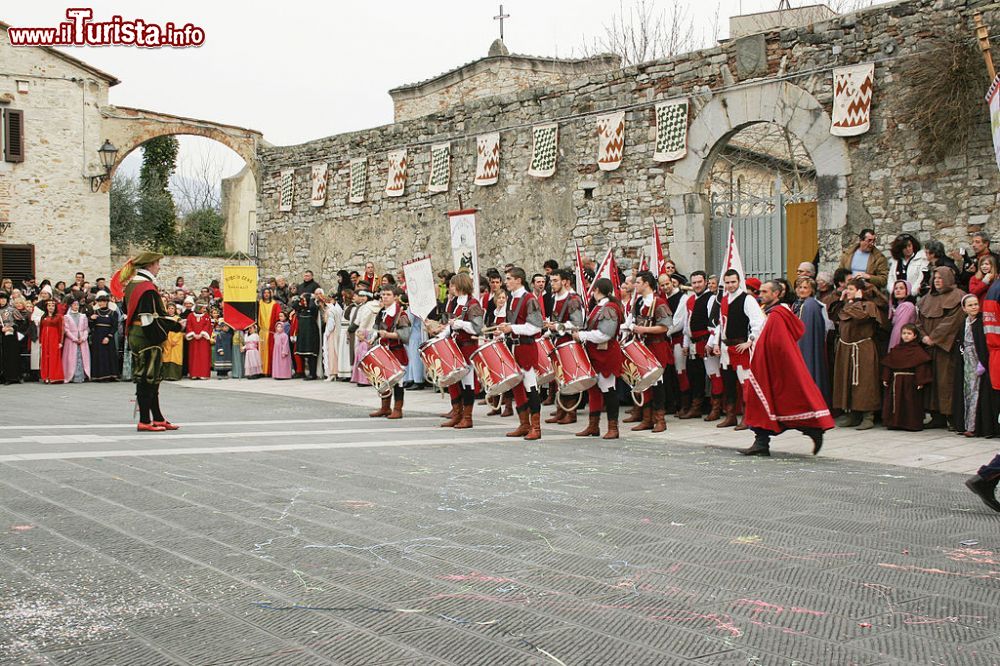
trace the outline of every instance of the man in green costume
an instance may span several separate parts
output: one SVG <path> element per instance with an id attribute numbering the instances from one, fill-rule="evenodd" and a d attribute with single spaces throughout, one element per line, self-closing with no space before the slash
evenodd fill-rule
<path id="1" fill-rule="evenodd" d="M 159 404 L 159 389 L 162 376 L 162 345 L 169 332 L 181 331 L 180 323 L 168 318 L 155 279 L 159 271 L 162 254 L 151 252 L 143 252 L 126 263 L 113 280 L 113 286 L 124 287 L 124 298 L 126 305 L 126 329 L 132 364 L 132 376 L 136 386 L 136 400 L 141 416 L 136 430 L 158 432 L 179 429 L 162 415 Z"/>

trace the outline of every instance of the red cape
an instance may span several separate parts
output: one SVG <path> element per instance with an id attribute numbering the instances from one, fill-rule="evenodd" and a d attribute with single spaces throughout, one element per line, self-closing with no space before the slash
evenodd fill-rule
<path id="1" fill-rule="evenodd" d="M 779 305 L 768 312 L 766 322 L 753 350 L 746 394 L 744 421 L 748 426 L 781 433 L 785 429 L 810 427 L 831 430 L 835 425 L 822 395 L 809 373 L 797 343 L 804 332 L 804 323 L 785 305 Z"/>

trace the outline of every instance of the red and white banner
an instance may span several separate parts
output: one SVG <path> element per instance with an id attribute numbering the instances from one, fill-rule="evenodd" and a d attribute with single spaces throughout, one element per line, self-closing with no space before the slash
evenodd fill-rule
<path id="1" fill-rule="evenodd" d="M 620 282 L 618 268 L 614 256 L 612 248 L 609 248 L 604 258 L 599 266 L 595 275 L 594 282 L 602 278 L 606 278 L 610 280 L 615 294 L 617 297 L 620 287 Z M 593 283 L 587 293 L 588 302 L 593 290 Z"/>
<path id="2" fill-rule="evenodd" d="M 721 279 L 729 269 L 737 271 L 740 276 L 740 282 L 741 288 L 745 288 L 745 284 L 746 276 L 736 240 L 734 227 L 732 222 L 730 222 L 726 253 L 724 258 Z M 720 287 L 723 282 L 720 278 Z"/>
<path id="3" fill-rule="evenodd" d="M 597 121 L 597 128 L 599 137 L 598 162 L 599 169 L 603 171 L 610 171 L 615 170 L 620 166 L 623 156 L 625 136 L 625 112 L 621 111 L 599 117 Z"/>
<path id="4" fill-rule="evenodd" d="M 453 269 L 454 273 L 467 272 L 472 278 L 475 298 L 479 298 L 480 293 L 479 282 L 478 249 L 476 225 L 476 209 L 467 209 L 447 212 L 450 222 L 451 244 L 453 256 Z"/>
<path id="5" fill-rule="evenodd" d="M 388 171 L 385 192 L 385 196 L 396 197 L 403 196 L 407 177 L 407 149 L 401 149 L 388 152 Z"/>
<path id="6" fill-rule="evenodd" d="M 576 243 L 576 258 L 575 273 L 576 285 L 575 289 L 578 294 L 583 295 L 589 294 L 589 285 L 585 276 L 582 262 L 583 262 L 582 254 L 578 243 Z"/>
<path id="7" fill-rule="evenodd" d="M 652 233 L 650 253 L 650 264 L 653 269 L 654 274 L 657 278 L 666 273 L 666 258 L 664 254 L 657 224 L 654 221 Z"/>
<path id="8" fill-rule="evenodd" d="M 986 99 L 990 111 L 991 129 L 996 161 L 999 169 L 1000 167 L 1000 75 L 997 75 L 988 92 Z"/>
<path id="9" fill-rule="evenodd" d="M 870 126 L 870 114 L 874 84 L 874 63 L 868 63 L 833 69 L 834 85 L 834 98 L 831 134 L 838 136 L 855 136 L 867 132 Z"/>

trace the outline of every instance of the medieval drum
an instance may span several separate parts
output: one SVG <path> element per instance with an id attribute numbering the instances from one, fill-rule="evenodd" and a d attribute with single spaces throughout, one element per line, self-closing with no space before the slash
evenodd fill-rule
<path id="1" fill-rule="evenodd" d="M 477 375 L 485 391 L 487 397 L 499 395 L 511 389 L 522 381 L 522 374 L 512 354 L 501 339 L 495 339 L 480 346 L 470 357 Z"/>
<path id="2" fill-rule="evenodd" d="M 555 371 L 550 357 L 554 350 L 554 346 L 549 338 L 541 337 L 536 340 L 537 354 L 537 382 L 538 386 L 545 386 L 554 380 L 555 376 Z"/>
<path id="3" fill-rule="evenodd" d="M 365 374 L 370 383 L 380 395 L 384 397 L 391 394 L 393 387 L 403 379 L 405 371 L 397 359 L 387 347 L 380 345 L 375 345 L 363 356 L 359 363 L 359 367 Z"/>
<path id="4" fill-rule="evenodd" d="M 634 393 L 640 393 L 657 383 L 665 370 L 649 349 L 641 342 L 634 338 L 621 344 L 621 348 L 624 358 L 621 377 L 630 385 Z"/>
<path id="5" fill-rule="evenodd" d="M 555 377 L 560 393 L 569 395 L 583 392 L 597 384 L 597 378 L 583 345 L 575 341 L 568 341 L 556 347 L 553 353 L 552 359 L 555 372 Z"/>
<path id="6" fill-rule="evenodd" d="M 436 386 L 440 388 L 445 388 L 461 380 L 466 374 L 469 368 L 458 346 L 452 338 L 448 337 L 428 340 L 420 346 L 419 350 L 421 358 L 425 366 L 427 378 Z"/>

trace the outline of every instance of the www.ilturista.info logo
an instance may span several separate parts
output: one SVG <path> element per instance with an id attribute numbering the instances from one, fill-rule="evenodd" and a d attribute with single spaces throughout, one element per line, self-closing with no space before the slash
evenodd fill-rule
<path id="1" fill-rule="evenodd" d="M 162 25 L 138 19 L 127 20 L 116 14 L 107 21 L 92 21 L 93 10 L 89 8 L 70 8 L 65 11 L 69 21 L 62 22 L 56 27 L 8 27 L 8 35 L 12 46 L 136 46 L 149 48 L 174 47 L 180 48 L 201 46 L 206 38 L 203 29 L 190 23 L 180 26 L 170 21 Z"/>

